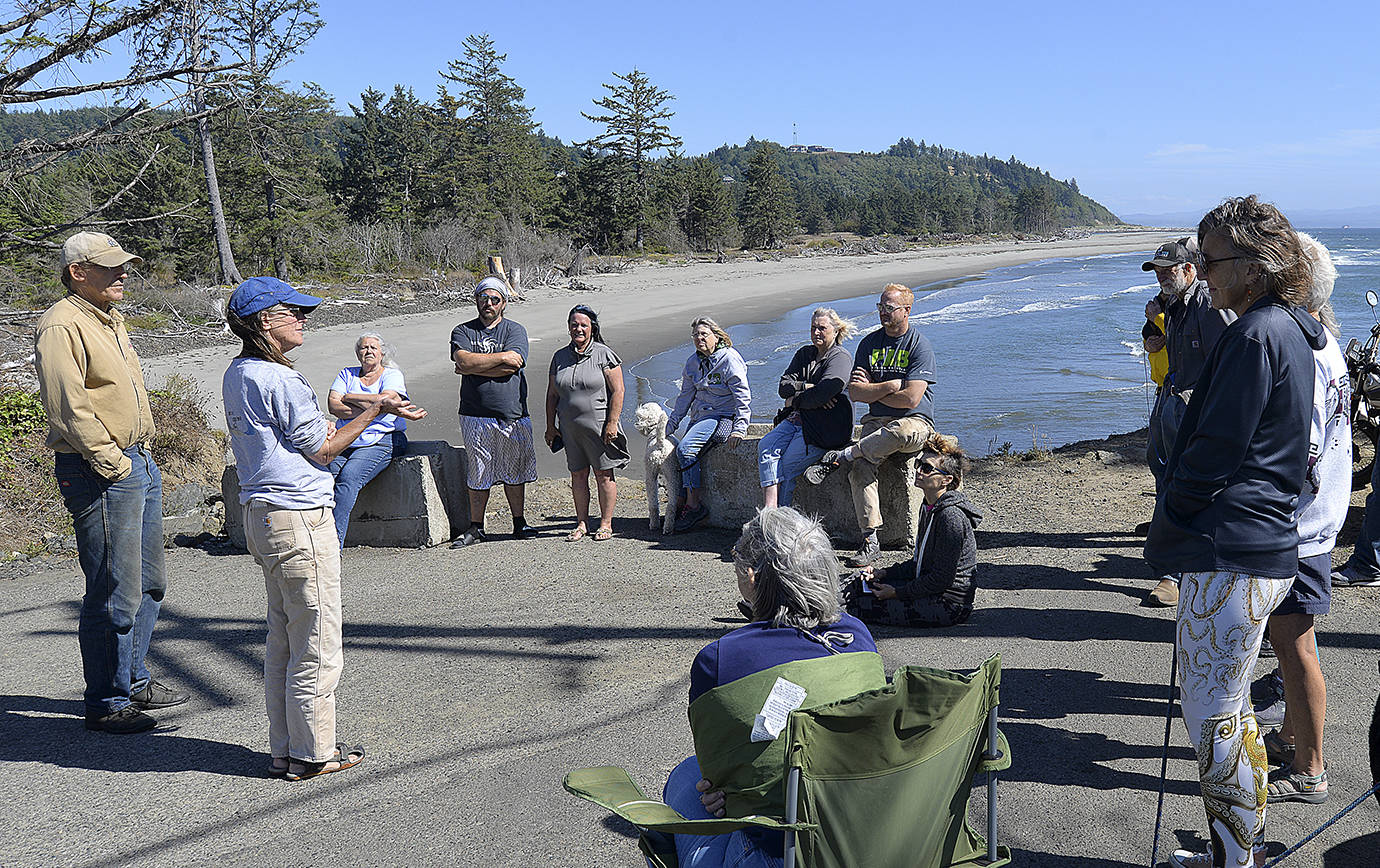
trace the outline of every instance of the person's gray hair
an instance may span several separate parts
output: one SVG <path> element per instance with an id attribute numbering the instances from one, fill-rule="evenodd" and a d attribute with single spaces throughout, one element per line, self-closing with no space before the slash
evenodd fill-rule
<path id="1" fill-rule="evenodd" d="M 381 335 L 375 332 L 363 332 L 358 337 L 353 347 L 357 356 L 364 340 L 372 338 L 378 341 L 381 351 L 381 359 L 383 367 L 394 368 L 398 368 L 393 356 L 392 348 L 384 339 Z"/>
<path id="2" fill-rule="evenodd" d="M 700 315 L 690 322 L 690 330 L 692 334 L 699 326 L 705 326 L 715 335 L 717 342 L 715 349 L 733 346 L 731 338 L 725 330 L 712 318 L 707 315 Z"/>
<path id="3" fill-rule="evenodd" d="M 811 316 L 811 323 L 816 318 L 825 318 L 836 331 L 835 345 L 842 345 L 845 339 L 853 333 L 854 327 L 851 322 L 842 318 L 833 308 L 819 307 L 814 310 Z"/>
<path id="4" fill-rule="evenodd" d="M 1330 299 L 1338 273 L 1327 248 L 1308 233 L 1298 232 L 1299 241 L 1305 258 L 1308 260 L 1312 276 L 1306 307 L 1310 313 L 1316 313 L 1324 326 L 1337 338 L 1341 336 L 1340 327 L 1330 303 Z"/>
<path id="5" fill-rule="evenodd" d="M 1197 234 L 1200 251 L 1209 235 L 1218 234 L 1245 255 L 1241 259 L 1256 263 L 1262 272 L 1261 289 L 1289 304 L 1303 305 L 1309 292 L 1310 270 L 1300 248 L 1298 236 L 1289 220 L 1273 205 L 1252 195 L 1228 199 L 1204 216 L 1199 224 Z"/>
<path id="6" fill-rule="evenodd" d="M 754 620 L 771 622 L 772 626 L 792 626 L 807 630 L 832 624 L 840 619 L 840 568 L 838 559 L 827 534 L 818 520 L 803 515 L 790 507 L 760 510 L 752 520 L 745 524 L 734 548 L 734 560 L 755 570 L 755 598 L 752 602 Z"/>

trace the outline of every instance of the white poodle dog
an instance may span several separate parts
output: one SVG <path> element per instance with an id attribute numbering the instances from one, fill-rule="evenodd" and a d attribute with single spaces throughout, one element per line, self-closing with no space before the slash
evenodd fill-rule
<path id="1" fill-rule="evenodd" d="M 646 488 L 648 503 L 650 529 L 655 530 L 659 522 L 660 493 L 657 482 L 665 491 L 667 498 L 666 512 L 661 524 L 663 534 L 671 534 L 674 529 L 679 492 L 681 487 L 681 473 L 675 456 L 676 440 L 667 435 L 666 426 L 668 416 L 662 406 L 654 401 L 639 405 L 635 412 L 635 429 L 647 438 L 645 457 Z"/>

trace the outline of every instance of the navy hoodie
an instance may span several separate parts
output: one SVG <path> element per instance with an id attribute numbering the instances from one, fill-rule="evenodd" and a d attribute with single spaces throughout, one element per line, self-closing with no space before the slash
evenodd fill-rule
<path id="1" fill-rule="evenodd" d="M 1224 331 L 1210 354 L 1191 398 L 1165 469 L 1166 484 L 1157 503 L 1143 554 L 1157 574 L 1229 570 L 1272 579 L 1296 576 L 1298 539 L 1295 510 L 1307 469 L 1314 380 L 1313 351 L 1326 345 L 1322 326 L 1305 311 L 1267 295 Z"/>

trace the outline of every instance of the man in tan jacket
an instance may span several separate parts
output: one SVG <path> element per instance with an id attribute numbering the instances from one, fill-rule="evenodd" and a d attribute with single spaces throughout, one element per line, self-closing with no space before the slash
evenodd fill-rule
<path id="1" fill-rule="evenodd" d="M 166 587 L 163 552 L 161 475 L 150 451 L 154 427 L 143 376 L 120 312 L 111 306 L 123 299 L 128 264 L 143 262 L 104 233 L 80 232 L 67 239 L 61 250 L 58 276 L 69 293 L 46 311 L 36 327 L 36 365 L 42 402 L 49 421 L 48 445 L 56 452 L 55 473 L 64 502 L 73 519 L 80 563 L 86 579 L 78 630 L 85 683 L 85 725 L 88 730 L 125 734 L 146 731 L 157 722 L 143 711 L 183 704 L 190 697 L 151 678 L 144 660 Z"/>

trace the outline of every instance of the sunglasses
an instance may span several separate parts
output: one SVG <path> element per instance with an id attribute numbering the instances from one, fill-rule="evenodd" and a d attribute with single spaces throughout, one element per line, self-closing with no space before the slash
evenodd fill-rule
<path id="1" fill-rule="evenodd" d="M 484 294 L 477 297 L 476 301 L 478 305 L 497 305 L 503 303 L 504 299 L 496 295 Z"/>
<path id="2" fill-rule="evenodd" d="M 919 460 L 916 465 L 917 474 L 929 475 L 937 473 L 948 475 L 938 466 L 926 460 Z"/>

